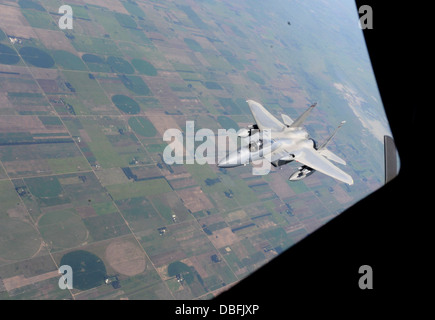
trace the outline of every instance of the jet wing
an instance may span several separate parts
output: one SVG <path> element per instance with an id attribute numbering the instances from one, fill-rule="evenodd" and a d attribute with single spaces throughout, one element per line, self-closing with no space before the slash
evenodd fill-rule
<path id="1" fill-rule="evenodd" d="M 314 149 L 306 147 L 294 152 L 295 156 L 295 160 L 317 171 L 321 172 L 338 180 L 346 183 L 352 186 L 353 182 L 352 177 L 334 165 L 323 156 Z"/>
<path id="2" fill-rule="evenodd" d="M 346 164 L 345 160 L 344 160 L 329 150 L 325 148 L 317 151 L 320 154 L 329 160 L 330 160 L 334 161 L 343 165 L 347 165 Z"/>
<path id="3" fill-rule="evenodd" d="M 251 100 L 247 100 L 249 107 L 258 127 L 261 131 L 265 129 L 269 129 L 273 132 L 278 132 L 283 130 L 286 126 L 277 119 L 259 103 L 255 101 Z"/>

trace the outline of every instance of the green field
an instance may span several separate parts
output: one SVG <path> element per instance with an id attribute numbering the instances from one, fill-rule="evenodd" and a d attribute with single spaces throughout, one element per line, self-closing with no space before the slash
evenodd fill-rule
<path id="1" fill-rule="evenodd" d="M 157 75 L 157 71 L 155 67 L 149 62 L 145 60 L 141 59 L 133 59 L 131 62 L 137 71 L 142 74 L 150 76 L 154 76 Z"/>
<path id="2" fill-rule="evenodd" d="M 61 265 L 69 265 L 72 269 L 74 277 L 73 278 L 73 287 L 79 290 L 88 290 L 103 284 L 106 273 L 106 268 L 103 262 L 99 257 L 92 253 L 87 251 L 82 250 L 78 250 L 67 253 L 63 256 L 60 262 Z"/>
<path id="3" fill-rule="evenodd" d="M 163 225 L 167 223 L 160 215 L 156 210 L 151 202 L 147 198 L 143 197 L 137 197 L 135 198 L 122 199 L 115 201 L 122 214 L 128 222 L 130 226 L 134 232 L 140 232 L 146 230 L 155 230 Z"/>
<path id="4" fill-rule="evenodd" d="M 110 66 L 106 63 L 105 58 L 98 55 L 92 54 L 85 54 L 81 57 L 91 71 L 98 72 L 111 72 L 111 70 Z"/>
<path id="5" fill-rule="evenodd" d="M 46 160 L 51 169 L 53 173 L 58 174 L 73 172 L 86 171 L 90 170 L 91 168 L 89 164 L 83 156 L 77 156 L 73 157 L 58 159 L 48 159 Z"/>
<path id="6" fill-rule="evenodd" d="M 39 249 L 41 242 L 38 232 L 32 224 L 16 219 L 0 219 L 0 258 L 8 260 L 21 260 L 30 258 Z"/>
<path id="7" fill-rule="evenodd" d="M 26 183 L 30 191 L 35 197 L 44 198 L 49 198 L 58 197 L 62 192 L 62 187 L 59 181 L 56 177 L 37 177 L 35 178 L 30 178 L 26 179 Z"/>
<path id="8" fill-rule="evenodd" d="M 15 50 L 10 47 L 3 44 L 0 44 L 0 63 L 3 64 L 12 65 L 17 64 L 20 60 L 20 59 Z"/>
<path id="9" fill-rule="evenodd" d="M 118 153 L 107 138 L 100 127 L 95 125 L 90 121 L 82 121 L 84 127 L 89 136 L 93 140 L 87 143 L 91 152 L 95 157 L 99 164 L 104 168 L 117 167 L 126 165 L 126 159 L 118 154 Z"/>
<path id="10" fill-rule="evenodd" d="M 194 280 L 194 276 L 192 268 L 183 263 L 179 261 L 177 261 L 168 265 L 168 275 L 172 277 L 176 276 L 181 274 L 186 282 L 190 285 Z"/>
<path id="11" fill-rule="evenodd" d="M 57 30 L 58 26 L 48 13 L 44 11 L 35 10 L 31 9 L 22 9 L 21 11 L 24 16 L 28 22 L 32 27 L 46 29 Z"/>
<path id="12" fill-rule="evenodd" d="M 46 52 L 38 48 L 34 47 L 22 47 L 19 51 L 20 54 L 23 59 L 24 60 L 28 63 L 36 67 L 45 68 L 50 68 L 54 65 L 54 61 L 52 57 Z"/>
<path id="13" fill-rule="evenodd" d="M 109 202 L 97 203 L 92 203 L 92 206 L 93 208 L 97 214 L 98 215 L 102 215 L 116 212 L 118 211 L 117 209 L 112 202 L 108 201 Z"/>
<path id="14" fill-rule="evenodd" d="M 118 73 L 128 74 L 132 74 L 134 73 L 134 69 L 130 64 L 130 63 L 122 58 L 119 57 L 109 56 L 106 61 L 106 62 L 111 68 L 113 72 Z"/>
<path id="15" fill-rule="evenodd" d="M 118 77 L 120 78 L 120 79 L 126 88 L 130 90 L 137 95 L 144 96 L 148 96 L 152 95 L 151 91 L 141 77 L 137 76 L 129 76 L 123 75 Z"/>
<path id="16" fill-rule="evenodd" d="M 227 130 L 229 129 L 233 129 L 237 131 L 239 130 L 239 126 L 238 125 L 235 121 L 228 117 L 224 116 L 218 116 L 217 120 L 221 126 L 223 128 Z"/>
<path id="17" fill-rule="evenodd" d="M 122 2 L 123 5 L 131 15 L 136 16 L 141 18 L 145 18 L 146 16 L 143 10 L 134 2 L 129 2 L 125 1 L 127 2 Z"/>
<path id="18" fill-rule="evenodd" d="M 94 241 L 99 241 L 108 239 L 128 234 L 130 233 L 129 229 L 125 223 L 123 219 L 118 212 L 113 212 L 111 213 L 107 213 L 103 215 L 96 216 L 85 218 L 84 217 L 83 221 L 89 231 L 90 238 Z"/>
<path id="19" fill-rule="evenodd" d="M 82 6 L 76 5 L 70 4 L 72 5 L 70 5 L 73 10 L 73 16 L 78 18 L 85 19 L 90 19 L 90 17 L 86 8 Z"/>
<path id="20" fill-rule="evenodd" d="M 137 25 L 134 19 L 133 19 L 128 15 L 120 13 L 115 13 L 114 15 L 119 24 L 123 27 L 130 28 L 136 28 L 137 26 Z"/>
<path id="21" fill-rule="evenodd" d="M 92 53 L 104 55 L 111 55 L 120 56 L 121 52 L 113 41 L 109 39 L 90 37 L 82 35 L 76 35 L 72 43 L 76 50 L 80 52 Z"/>
<path id="22" fill-rule="evenodd" d="M 112 96 L 112 101 L 121 112 L 128 114 L 138 114 L 140 111 L 140 107 L 139 105 L 136 101 L 129 97 L 124 95 L 116 95 Z"/>
<path id="23" fill-rule="evenodd" d="M 43 6 L 42 6 L 38 3 L 31 0 L 19 0 L 18 3 L 19 6 L 23 9 L 32 9 L 38 11 L 45 12 L 45 10 Z"/>
<path id="24" fill-rule="evenodd" d="M 247 74 L 248 77 L 255 82 L 261 85 L 264 85 L 265 83 L 264 79 L 257 73 L 256 73 L 252 71 L 248 71 Z"/>
<path id="25" fill-rule="evenodd" d="M 38 221 L 38 228 L 44 240 L 45 241 L 50 244 L 52 250 L 56 251 L 74 247 L 79 245 L 87 239 L 87 230 L 81 218 L 72 210 L 64 210 L 62 211 L 55 211 L 44 214 Z"/>
<path id="26" fill-rule="evenodd" d="M 88 73 L 69 71 L 62 71 L 67 80 L 75 90 L 75 95 L 82 101 L 86 102 L 86 106 L 87 110 L 78 110 L 82 113 L 87 114 L 92 114 L 97 112 L 92 110 L 96 107 L 104 105 L 105 107 L 103 113 L 118 113 L 115 109 L 110 109 L 110 102 L 106 95 L 101 88 L 98 83 L 95 79 L 90 79 Z M 99 115 L 103 111 L 98 111 Z"/>
<path id="27" fill-rule="evenodd" d="M 184 41 L 189 47 L 192 51 L 202 52 L 203 50 L 203 49 L 198 42 L 193 39 L 187 38 L 185 38 Z"/>
<path id="28" fill-rule="evenodd" d="M 150 180 L 140 181 L 131 182 L 123 184 L 118 184 L 107 186 L 108 191 L 112 196 L 114 200 L 118 200 L 146 196 L 168 192 L 172 190 L 168 183 L 167 183 L 165 179 L 154 179 Z"/>
<path id="29" fill-rule="evenodd" d="M 135 133 L 141 136 L 146 137 L 153 137 L 155 136 L 157 132 L 154 126 L 153 125 L 147 118 L 143 117 L 130 117 L 128 121 L 128 123 Z"/>
<path id="30" fill-rule="evenodd" d="M 10 215 L 8 215 L 8 210 L 15 208 L 19 208 L 20 206 L 20 200 L 11 182 L 7 180 L 0 180 L 0 203 L 2 204 L 0 207 L 0 219 L 6 218 Z"/>

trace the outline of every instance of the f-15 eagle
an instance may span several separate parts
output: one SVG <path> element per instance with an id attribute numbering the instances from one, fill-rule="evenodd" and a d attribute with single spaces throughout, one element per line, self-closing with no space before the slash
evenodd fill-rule
<path id="1" fill-rule="evenodd" d="M 346 121 L 342 121 L 330 137 L 323 143 L 319 145 L 310 137 L 307 132 L 301 125 L 316 105 L 316 102 L 308 108 L 299 118 L 294 121 L 287 115 L 282 114 L 283 123 L 277 119 L 258 102 L 251 100 L 246 100 L 249 106 L 256 123 L 238 131 L 237 135 L 243 139 L 248 139 L 246 145 L 229 154 L 218 163 L 219 167 L 227 168 L 241 166 L 260 159 L 267 159 L 273 166 L 277 167 L 291 162 L 296 161 L 302 164 L 295 173 L 290 176 L 288 180 L 300 180 L 310 175 L 316 171 L 320 172 L 340 181 L 352 185 L 353 181 L 351 176 L 343 171 L 331 162 L 332 161 L 342 165 L 346 165 L 345 161 L 330 151 L 326 147 L 338 130 Z M 268 133 L 266 139 L 264 132 Z"/>

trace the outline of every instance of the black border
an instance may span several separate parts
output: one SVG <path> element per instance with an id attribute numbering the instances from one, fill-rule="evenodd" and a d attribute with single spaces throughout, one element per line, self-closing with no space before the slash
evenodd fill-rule
<path id="1" fill-rule="evenodd" d="M 348 315 L 367 312 L 371 314 L 377 310 L 387 308 L 393 304 L 396 309 L 408 305 L 407 298 L 419 293 L 410 290 L 421 283 L 417 280 L 420 257 L 415 250 L 415 232 L 421 223 L 418 217 L 422 212 L 427 212 L 421 192 L 425 174 L 419 170 L 414 156 L 419 147 L 424 148 L 425 140 L 420 130 L 417 96 L 422 89 L 414 86 L 421 76 L 411 74 L 419 70 L 416 65 L 418 60 L 414 58 L 421 44 L 416 36 L 420 33 L 413 18 L 415 11 L 412 5 L 381 1 L 356 1 L 356 6 L 370 5 L 373 10 L 373 29 L 363 30 L 366 43 L 383 103 L 400 157 L 400 171 L 397 177 L 380 189 L 362 200 L 301 241 L 241 282 L 215 299 L 220 303 L 240 301 L 262 304 L 267 311 L 267 318 L 302 310 L 307 315 L 318 312 L 347 310 L 350 306 L 355 311 Z M 361 290 L 357 283 L 362 275 L 358 272 L 361 265 L 371 265 L 373 272 L 373 290 Z"/>
<path id="2" fill-rule="evenodd" d="M 412 230 L 422 224 L 421 213 L 428 213 L 421 193 L 424 174 L 420 174 L 414 156 L 416 148 L 428 146 L 420 129 L 417 96 L 421 90 L 415 83 L 426 69 L 417 67 L 415 52 L 425 48 L 417 37 L 421 30 L 412 17 L 417 10 L 407 3 L 405 7 L 391 2 L 369 0 L 365 1 L 356 0 L 356 6 L 369 5 L 373 8 L 373 30 L 364 30 L 364 35 L 377 82 L 401 160 L 399 175 L 392 181 L 301 241 L 241 282 L 211 301 L 149 301 L 113 302 L 67 301 L 57 302 L 61 314 L 76 312 L 101 316 L 134 316 L 139 315 L 173 319 L 192 318 L 196 316 L 175 316 L 175 309 L 181 306 L 207 306 L 217 308 L 221 305 L 258 304 L 260 308 L 254 318 L 290 318 L 302 315 L 346 313 L 350 317 L 363 314 L 373 315 L 378 314 L 380 308 L 403 309 L 408 304 L 407 297 L 418 294 L 413 284 L 420 285 L 419 274 L 415 272 L 420 260 L 418 255 Z M 373 268 L 373 290 L 362 290 L 358 287 L 359 267 L 366 263 Z M 28 309 L 19 308 L 18 301 L 2 301 L 3 307 L 33 315 L 46 306 L 40 304 Z M 239 318 L 240 315 L 218 315 L 210 313 L 206 318 Z"/>

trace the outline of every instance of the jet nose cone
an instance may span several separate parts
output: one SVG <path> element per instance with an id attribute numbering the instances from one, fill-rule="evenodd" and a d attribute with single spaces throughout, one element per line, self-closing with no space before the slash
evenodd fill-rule
<path id="1" fill-rule="evenodd" d="M 224 159 L 222 159 L 218 162 L 217 166 L 220 167 L 225 167 L 227 160 L 225 157 Z"/>
<path id="2" fill-rule="evenodd" d="M 241 153 L 240 155 L 238 151 L 231 153 L 224 158 L 218 162 L 218 167 L 227 168 L 236 167 L 241 165 L 245 163 L 246 162 L 244 158 L 242 160 Z"/>
<path id="3" fill-rule="evenodd" d="M 229 164 L 229 160 L 227 157 L 222 159 L 218 162 L 217 166 L 222 168 L 226 168 L 232 166 Z"/>

